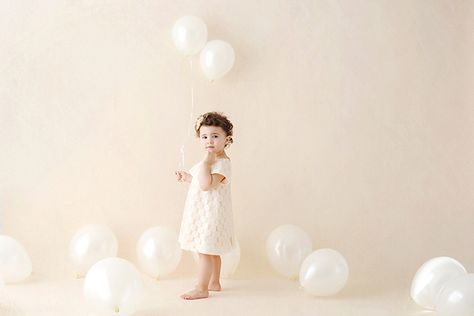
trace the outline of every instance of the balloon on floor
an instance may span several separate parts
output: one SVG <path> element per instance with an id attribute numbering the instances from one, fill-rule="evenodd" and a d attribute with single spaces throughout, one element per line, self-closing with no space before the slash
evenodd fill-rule
<path id="1" fill-rule="evenodd" d="M 69 256 L 77 277 L 83 277 L 91 266 L 100 260 L 105 258 L 117 256 L 118 244 L 116 237 L 112 230 L 105 225 L 91 224 L 82 227 L 77 231 L 71 240 L 69 246 Z"/>
<path id="2" fill-rule="evenodd" d="M 309 293 L 316 296 L 328 296 L 336 294 L 344 288 L 347 282 L 349 275 L 349 268 L 346 260 L 342 254 L 335 250 L 327 248 L 316 250 L 306 257 L 301 266 L 299 276 L 300 285 Z"/>
<path id="3" fill-rule="evenodd" d="M 470 273 L 471 274 L 466 274 L 450 279 L 446 284 L 442 291 L 438 300 L 437 309 L 439 316 L 470 316 L 474 315 L 474 274 Z"/>
<path id="4" fill-rule="evenodd" d="M 166 227 L 157 226 L 157 227 L 150 228 L 143 233 L 139 239 L 136 249 L 139 267 L 146 273 L 154 278 L 158 278 L 172 273 L 178 265 L 181 259 L 182 251 L 178 242 L 178 235 L 172 230 Z"/>
<path id="5" fill-rule="evenodd" d="M 144 285 L 140 274 L 133 264 L 122 258 L 114 257 L 101 260 L 93 265 L 88 271 L 84 281 L 83 291 L 86 301 L 93 306 L 96 311 L 109 314 L 126 315 L 131 315 L 137 311 L 141 306 L 144 295 Z"/>
<path id="6" fill-rule="evenodd" d="M 278 227 L 271 232 L 266 241 L 266 251 L 268 260 L 274 269 L 280 274 L 287 277 L 297 279 L 300 270 L 300 266 L 303 261 L 312 250 L 312 242 L 310 236 L 304 230 L 297 226 L 289 224 Z"/>
<path id="7" fill-rule="evenodd" d="M 425 308 L 435 310 L 437 305 L 438 299 L 443 288 L 449 280 L 459 276 L 467 274 L 467 272 L 463 265 L 455 259 L 448 257 L 437 257 L 429 260 L 422 265 L 417 271 L 412 281 L 410 294 L 412 299 L 419 305 Z"/>
<path id="8" fill-rule="evenodd" d="M 0 277 L 1 283 L 16 283 L 24 280 L 32 273 L 32 265 L 30 257 L 23 246 L 15 239 L 6 235 L 0 235 Z"/>
<path id="9" fill-rule="evenodd" d="M 241 252 L 241 250 L 239 242 L 237 240 L 236 245 L 232 251 L 222 256 L 221 255 L 222 261 L 221 273 L 222 277 L 227 278 L 231 277 L 235 272 L 240 262 Z"/>

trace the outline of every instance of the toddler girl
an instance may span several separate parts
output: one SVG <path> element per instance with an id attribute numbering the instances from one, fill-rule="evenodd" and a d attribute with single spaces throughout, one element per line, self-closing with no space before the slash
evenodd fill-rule
<path id="1" fill-rule="evenodd" d="M 192 167 L 189 172 L 179 171 L 174 172 L 178 181 L 190 183 L 184 209 L 179 237 L 179 242 L 182 249 L 199 252 L 198 275 L 198 281 L 194 289 L 180 296 L 187 300 L 207 298 L 210 291 L 221 291 L 220 276 L 221 260 L 220 256 L 232 250 L 235 245 L 231 201 L 231 164 L 225 150 L 233 142 L 232 135 L 233 124 L 221 113 L 209 112 L 200 116 L 197 121 L 195 127 L 196 134 L 205 153 L 203 160 Z"/>

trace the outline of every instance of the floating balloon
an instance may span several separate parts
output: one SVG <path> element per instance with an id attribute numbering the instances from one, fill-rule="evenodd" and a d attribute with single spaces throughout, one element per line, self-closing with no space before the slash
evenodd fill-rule
<path id="1" fill-rule="evenodd" d="M 461 263 L 450 257 L 436 257 L 425 262 L 417 271 L 412 281 L 410 294 L 413 300 L 419 305 L 425 308 L 434 310 L 436 307 L 438 299 L 443 287 L 445 286 L 448 281 L 458 276 L 467 274 L 466 270 Z"/>
<path id="2" fill-rule="evenodd" d="M 187 56 L 196 54 L 203 48 L 206 43 L 207 39 L 207 28 L 204 22 L 200 18 L 193 16 L 183 16 L 176 21 L 173 28 L 172 33 L 173 40 L 176 47 L 180 53 Z"/>
<path id="3" fill-rule="evenodd" d="M 440 316 L 470 316 L 474 315 L 474 274 L 468 274 L 459 276 L 452 279 L 447 282 L 440 295 L 437 306 L 437 310 Z"/>
<path id="4" fill-rule="evenodd" d="M 181 259 L 182 251 L 178 242 L 178 235 L 172 230 L 165 227 L 154 227 L 147 230 L 141 235 L 136 248 L 139 266 L 146 273 L 155 278 L 167 275 L 171 273 L 175 270 Z"/>
<path id="5" fill-rule="evenodd" d="M 300 268 L 301 263 L 312 250 L 312 242 L 310 236 L 302 229 L 294 225 L 282 225 L 273 230 L 268 237 L 266 243 L 266 250 L 267 256 L 273 268 L 282 275 L 292 278 L 297 278 Z"/>
<path id="6" fill-rule="evenodd" d="M 301 286 L 310 294 L 318 296 L 328 296 L 336 294 L 345 287 L 349 276 L 349 269 L 346 259 L 336 250 L 326 248 L 317 250 L 311 253 L 303 262 L 300 269 L 299 280 Z"/>
<path id="7" fill-rule="evenodd" d="M 103 225 L 92 224 L 85 226 L 78 230 L 72 239 L 69 246 L 69 255 L 77 276 L 84 276 L 90 267 L 97 262 L 102 259 L 110 257 L 114 257 L 117 255 L 118 247 L 117 239 L 111 229 Z"/>
<path id="8" fill-rule="evenodd" d="M 137 311 L 140 307 L 144 296 L 144 285 L 140 274 L 133 264 L 122 258 L 113 257 L 101 260 L 92 266 L 87 273 L 84 281 L 83 292 L 86 299 L 92 305 L 100 312 L 109 313 L 115 313 L 121 315 L 130 315 Z"/>
<path id="9" fill-rule="evenodd" d="M 4 235 L 0 235 L 0 280 L 5 283 L 13 283 L 22 281 L 30 275 L 32 271 L 32 266 L 31 259 L 22 245 L 15 239 L 9 236 Z"/>
<path id="10" fill-rule="evenodd" d="M 218 79 L 225 75 L 232 67 L 234 63 L 235 59 L 235 54 L 233 49 L 231 45 L 225 41 L 219 40 L 212 40 L 214 41 L 209 41 L 203 49 L 200 54 L 200 63 L 202 70 L 205 75 L 209 80 L 213 80 Z"/>
<path id="11" fill-rule="evenodd" d="M 224 278 L 228 278 L 233 274 L 234 274 L 239 264 L 240 260 L 240 256 L 241 252 L 239 243 L 237 241 L 236 245 L 232 251 L 223 255 L 221 255 L 221 276 Z M 199 261 L 199 256 L 197 252 L 193 252 L 193 257 L 196 263 Z"/>

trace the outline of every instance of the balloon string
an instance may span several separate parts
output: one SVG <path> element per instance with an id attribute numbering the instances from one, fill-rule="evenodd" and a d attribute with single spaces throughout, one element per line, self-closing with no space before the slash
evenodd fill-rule
<path id="1" fill-rule="evenodd" d="M 187 125 L 187 130 L 184 142 L 180 149 L 181 157 L 181 169 L 184 169 L 185 163 L 185 146 L 186 140 L 188 140 L 190 133 L 190 127 L 192 123 L 194 112 L 195 103 L 194 101 L 194 97 L 193 76 L 193 63 L 191 57 L 189 57 L 190 68 L 191 76 L 191 82 L 190 86 L 191 94 L 191 110 L 189 118 L 189 121 Z"/>
<path id="2" fill-rule="evenodd" d="M 190 61 L 191 79 L 191 110 L 189 120 L 187 135 L 187 138 L 189 138 L 190 131 L 190 127 L 192 123 L 193 119 L 194 107 L 194 96 L 193 77 L 193 65 L 191 57 L 189 60 Z"/>

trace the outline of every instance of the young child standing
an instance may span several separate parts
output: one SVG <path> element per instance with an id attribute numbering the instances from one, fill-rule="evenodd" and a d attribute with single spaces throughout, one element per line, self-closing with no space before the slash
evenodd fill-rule
<path id="1" fill-rule="evenodd" d="M 204 158 L 190 169 L 188 173 L 184 171 L 175 171 L 178 182 L 186 182 L 190 184 L 184 208 L 179 238 L 181 249 L 199 252 L 198 275 L 198 281 L 194 289 L 180 296 L 187 300 L 207 298 L 210 291 L 221 291 L 220 277 L 221 261 L 220 256 L 232 250 L 235 244 L 231 200 L 231 165 L 230 160 L 225 151 L 233 142 L 232 135 L 233 124 L 222 113 L 214 112 L 208 112 L 199 117 L 195 126 L 196 135 L 200 138 L 200 143 L 204 152 Z"/>

